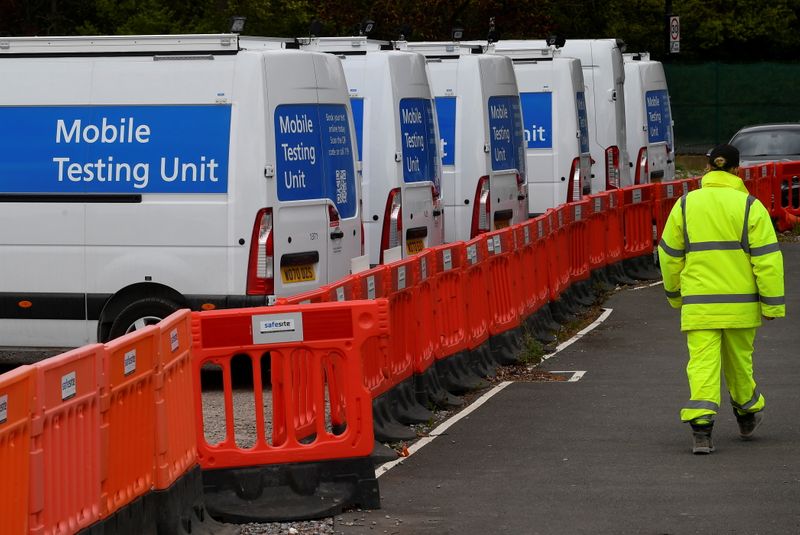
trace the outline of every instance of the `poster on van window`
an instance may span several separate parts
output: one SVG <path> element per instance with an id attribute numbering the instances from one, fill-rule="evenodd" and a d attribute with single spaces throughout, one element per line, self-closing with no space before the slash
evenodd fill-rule
<path id="1" fill-rule="evenodd" d="M 227 193 L 231 106 L 227 105 L 187 105 L 183 106 L 116 105 L 112 106 L 36 106 L 0 107 L 0 193 L 72 194 Z"/>
<path id="2" fill-rule="evenodd" d="M 523 123 L 524 134 L 527 148 L 532 149 L 548 149 L 552 148 L 552 92 L 526 92 L 520 94 L 520 99 L 522 107 Z"/>
<path id="3" fill-rule="evenodd" d="M 580 91 L 576 93 L 576 100 L 579 134 L 580 149 L 581 153 L 589 153 L 590 149 L 588 129 L 588 124 L 586 102 L 584 92 Z"/>
<path id="4" fill-rule="evenodd" d="M 456 149 L 455 143 L 456 121 L 456 97 L 435 97 L 436 111 L 439 129 L 440 139 L 440 147 L 443 165 L 454 165 Z"/>
<path id="5" fill-rule="evenodd" d="M 496 171 L 516 169 L 524 176 L 525 148 L 524 135 L 522 129 L 522 112 L 519 98 L 515 96 L 494 96 L 489 98 L 488 105 L 490 148 L 492 170 Z"/>
<path id="6" fill-rule="evenodd" d="M 669 146 L 672 144 L 670 139 L 671 125 L 671 119 L 669 103 L 669 98 L 667 90 L 652 90 L 645 93 L 646 105 L 648 143 L 666 142 Z"/>
<path id="7" fill-rule="evenodd" d="M 399 113 L 402 153 L 403 179 L 407 183 L 430 181 L 438 186 L 440 173 L 436 159 L 437 143 L 432 106 L 430 99 L 416 98 L 404 98 L 399 102 Z"/>
<path id="8" fill-rule="evenodd" d="M 345 104 L 288 104 L 279 106 L 275 110 L 276 171 L 278 200 L 283 201 L 329 199 L 333 202 L 342 218 L 354 217 L 356 213 L 356 177 L 354 168 L 350 127 Z"/>

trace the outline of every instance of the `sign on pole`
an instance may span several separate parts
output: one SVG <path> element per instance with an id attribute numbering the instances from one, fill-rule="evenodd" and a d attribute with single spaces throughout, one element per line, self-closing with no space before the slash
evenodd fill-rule
<path id="1" fill-rule="evenodd" d="M 680 53 L 680 25 L 678 16 L 669 16 L 669 31 L 670 53 Z"/>

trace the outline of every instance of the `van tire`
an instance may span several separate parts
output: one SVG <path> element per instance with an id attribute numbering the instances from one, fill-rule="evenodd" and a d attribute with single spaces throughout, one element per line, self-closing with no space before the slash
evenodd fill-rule
<path id="1" fill-rule="evenodd" d="M 177 303 L 165 298 L 150 296 L 138 300 L 125 307 L 113 321 L 109 333 L 109 340 L 117 338 L 126 334 L 157 323 L 181 308 Z"/>

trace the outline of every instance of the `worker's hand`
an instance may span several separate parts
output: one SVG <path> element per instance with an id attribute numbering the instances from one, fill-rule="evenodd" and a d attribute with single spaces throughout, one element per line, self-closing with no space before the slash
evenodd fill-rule
<path id="1" fill-rule="evenodd" d="M 770 321 L 775 319 L 774 317 L 762 316 L 763 320 Z"/>

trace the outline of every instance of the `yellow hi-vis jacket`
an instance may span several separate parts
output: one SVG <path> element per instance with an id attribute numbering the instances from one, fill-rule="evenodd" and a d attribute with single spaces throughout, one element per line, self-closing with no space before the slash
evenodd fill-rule
<path id="1" fill-rule="evenodd" d="M 740 328 L 751 328 L 761 325 L 761 316 L 785 317 L 783 260 L 769 214 L 763 205 L 750 195 L 739 177 L 723 171 L 711 171 L 702 178 L 702 188 L 684 195 L 671 210 L 658 249 L 665 291 L 670 305 L 681 310 L 681 330 Z"/>

